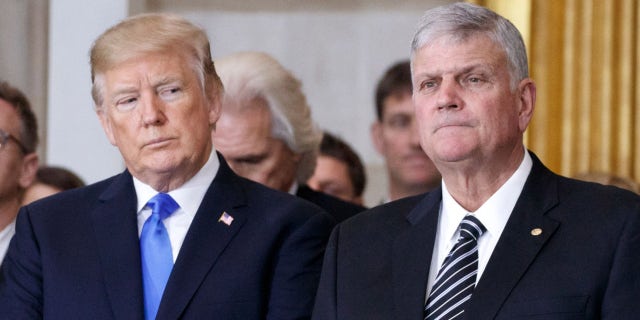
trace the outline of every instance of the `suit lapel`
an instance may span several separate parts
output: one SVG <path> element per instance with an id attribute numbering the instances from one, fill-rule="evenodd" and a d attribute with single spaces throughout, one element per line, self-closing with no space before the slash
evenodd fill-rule
<path id="1" fill-rule="evenodd" d="M 556 176 L 543 166 L 541 162 L 532 153 L 533 167 L 528 179 L 482 276 L 475 290 L 469 305 L 465 312 L 469 318 L 478 319 L 493 319 L 513 289 L 524 274 L 543 246 L 557 229 L 559 222 L 545 215 L 549 210 L 558 204 L 558 194 Z M 538 235 L 534 235 L 532 230 L 537 228 L 543 231 Z"/>
<path id="2" fill-rule="evenodd" d="M 220 167 L 215 179 L 209 188 L 196 214 L 185 239 L 165 290 L 158 313 L 158 319 L 177 319 L 182 314 L 202 282 L 213 267 L 218 258 L 245 222 L 246 216 L 234 209 L 245 204 L 244 190 L 238 183 L 238 178 L 227 165 L 224 160 L 220 157 Z M 224 211 L 233 217 L 233 221 L 228 225 L 218 220 Z"/>
<path id="3" fill-rule="evenodd" d="M 136 214 L 136 205 L 137 199 L 131 176 L 127 171 L 115 178 L 113 182 L 100 196 L 96 208 L 90 213 L 100 261 L 104 278 L 104 282 L 108 297 L 110 301 L 115 318 L 123 319 L 130 318 L 142 319 L 143 313 L 141 273 Z"/>
<path id="4" fill-rule="evenodd" d="M 398 319 L 422 319 L 424 306 L 427 282 L 437 227 L 442 190 L 439 188 L 429 193 L 425 197 L 407 216 L 407 220 L 410 224 L 409 228 L 396 238 L 393 249 L 393 264 L 392 269 L 394 302 Z"/>

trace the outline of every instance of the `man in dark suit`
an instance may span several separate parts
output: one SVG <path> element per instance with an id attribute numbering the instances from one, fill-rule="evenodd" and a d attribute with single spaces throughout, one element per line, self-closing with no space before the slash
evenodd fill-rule
<path id="1" fill-rule="evenodd" d="M 220 120 L 217 125 L 220 130 L 213 131 L 213 141 L 215 146 L 223 155 L 233 170 L 239 175 L 278 190 L 294 194 L 323 208 L 339 222 L 351 217 L 366 208 L 308 188 L 305 184 L 314 172 L 322 134 L 311 118 L 311 113 L 299 81 L 275 59 L 263 52 L 240 52 L 216 60 L 216 66 L 225 90 Z"/>
<path id="2" fill-rule="evenodd" d="M 528 75 L 525 46 L 518 31 L 510 22 L 491 11 L 471 4 L 458 3 L 427 11 L 412 42 L 413 95 L 423 148 L 444 177 L 441 187 L 429 193 L 386 204 L 359 215 L 337 227 L 332 234 L 326 253 L 313 319 L 636 319 L 640 310 L 640 197 L 628 191 L 565 178 L 552 173 L 523 144 L 523 134 L 531 118 L 535 102 L 535 85 Z"/>
<path id="3" fill-rule="evenodd" d="M 21 209 L 17 221 L 16 232 L 3 267 L 0 288 L 0 319 L 102 319 L 301 319 L 310 317 L 326 240 L 333 224 L 331 217 L 319 208 L 284 193 L 275 191 L 235 175 L 212 147 L 210 132 L 218 119 L 223 88 L 215 71 L 206 34 L 184 19 L 172 15 L 150 14 L 129 18 L 108 30 L 97 39 L 91 51 L 93 96 L 100 121 L 111 143 L 120 150 L 127 168 L 125 172 L 101 182 L 35 202 Z"/>

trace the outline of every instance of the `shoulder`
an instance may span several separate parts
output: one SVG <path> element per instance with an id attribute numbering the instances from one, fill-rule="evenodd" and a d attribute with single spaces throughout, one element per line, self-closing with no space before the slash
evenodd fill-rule
<path id="1" fill-rule="evenodd" d="M 92 206 L 111 188 L 120 188 L 130 184 L 133 189 L 131 177 L 128 173 L 124 172 L 98 182 L 79 188 L 63 191 L 42 199 L 36 201 L 26 206 L 29 212 L 50 211 L 68 211 L 73 208 L 73 211 L 85 211 Z"/>
<path id="2" fill-rule="evenodd" d="M 245 200 L 243 204 L 235 209 L 248 211 L 251 217 L 263 223 L 275 224 L 282 223 L 304 223 L 309 220 L 330 224 L 331 226 L 335 225 L 335 220 L 320 206 L 287 193 L 272 189 L 260 184 L 242 177 L 237 176 L 237 181 L 243 191 Z"/>
<path id="3" fill-rule="evenodd" d="M 611 186 L 564 177 L 554 173 L 543 165 L 536 157 L 532 156 L 534 164 L 521 195 L 521 199 L 525 203 L 536 206 L 541 206 L 545 209 L 553 208 L 555 213 L 568 216 L 579 215 L 583 217 L 590 214 L 595 219 L 611 219 L 617 216 L 637 215 L 640 202 L 640 196 L 630 191 Z"/>
<path id="4" fill-rule="evenodd" d="M 602 227 L 613 223 L 623 224 L 630 218 L 638 219 L 640 216 L 640 196 L 630 191 L 613 186 L 603 185 L 596 183 L 577 180 L 563 177 L 558 177 L 558 188 L 559 208 L 561 212 L 578 215 L 584 218 L 589 217 L 590 220 L 599 221 Z"/>
<path id="5" fill-rule="evenodd" d="M 414 210 L 417 207 L 431 201 L 429 194 L 423 194 L 394 201 L 374 207 L 354 216 L 338 225 L 339 233 L 344 237 L 350 236 L 367 238 L 372 237 L 384 237 L 388 236 L 393 237 L 402 230 L 410 225 L 410 215 Z"/>

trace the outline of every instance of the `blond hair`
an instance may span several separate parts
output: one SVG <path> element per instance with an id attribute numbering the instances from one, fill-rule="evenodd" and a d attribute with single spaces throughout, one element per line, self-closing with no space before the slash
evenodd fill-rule
<path id="1" fill-rule="evenodd" d="M 198 75 L 203 93 L 210 99 L 221 96 L 223 88 L 212 61 L 209 42 L 205 31 L 183 18 L 175 15 L 154 13 L 134 16 L 126 19 L 105 31 L 94 43 L 90 52 L 90 58 L 92 86 L 92 96 L 97 109 L 101 109 L 104 102 L 104 83 L 103 74 L 110 69 L 128 60 L 150 54 L 166 52 L 176 52 L 182 55 L 187 60 Z"/>

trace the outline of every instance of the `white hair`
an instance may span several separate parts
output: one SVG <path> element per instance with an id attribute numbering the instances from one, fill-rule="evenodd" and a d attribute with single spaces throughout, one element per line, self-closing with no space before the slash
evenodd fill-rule
<path id="1" fill-rule="evenodd" d="M 322 132 L 311 118 L 311 110 L 307 103 L 300 81 L 271 56 L 261 52 L 241 52 L 219 59 L 215 60 L 216 69 L 221 79 L 225 89 L 224 99 L 240 102 L 245 102 L 259 97 L 266 101 L 272 117 L 272 125 L 271 132 L 273 137 L 284 142 L 290 150 L 301 156 L 297 171 L 296 178 L 298 183 L 305 183 L 315 170 L 316 161 L 322 136 Z M 238 108 L 245 108 L 247 103 L 238 103 L 228 104 L 224 103 L 225 107 L 234 106 Z"/>

